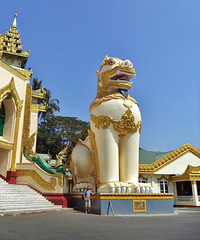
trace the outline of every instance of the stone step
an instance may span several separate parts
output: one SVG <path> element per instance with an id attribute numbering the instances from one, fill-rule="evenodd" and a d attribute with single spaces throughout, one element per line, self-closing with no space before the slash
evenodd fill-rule
<path id="1" fill-rule="evenodd" d="M 0 189 L 2 189 L 2 190 L 7 188 L 8 185 L 10 189 L 32 189 L 26 185 L 21 185 L 7 184 L 1 184 L 0 182 Z M 33 188 L 32 190 L 34 190 Z"/>
<path id="2" fill-rule="evenodd" d="M 0 209 L 0 215 L 8 214 L 9 213 L 11 214 L 20 213 L 41 212 L 46 211 L 59 210 L 63 209 L 60 207 L 54 206 L 50 208 L 46 207 L 37 208 L 33 208 L 29 207 L 31 208 L 14 209 L 3 209 L 5 210 Z"/>
<path id="3" fill-rule="evenodd" d="M 12 199 L 17 198 L 15 199 L 22 198 L 22 199 L 25 198 L 40 199 L 47 199 L 45 198 L 41 195 L 37 195 L 27 194 L 29 195 L 25 194 L 12 194 L 14 195 L 10 194 L 3 194 L 5 195 L 0 195 L 0 199 L 10 198 Z"/>
<path id="4" fill-rule="evenodd" d="M 31 209 L 29 208 L 36 209 L 46 208 L 50 209 L 50 208 L 54 209 L 55 207 L 55 205 L 51 206 L 39 205 L 40 206 L 36 205 L 38 206 L 34 205 L 26 205 L 20 206 L 22 205 L 18 206 L 20 205 L 15 205 L 10 206 L 4 206 L 0 207 L 0 211 L 9 210 L 15 210 L 28 209 L 26 208 Z"/>
<path id="5" fill-rule="evenodd" d="M 9 205 L 10 204 L 6 205 L 7 204 L 0 206 L 0 210 L 5 209 L 16 209 L 31 208 L 51 208 L 49 207 L 54 208 L 61 208 L 63 207 L 59 205 L 49 204 L 51 205 L 47 204 L 39 204 L 41 205 L 36 204 L 32 204 L 28 203 L 30 204 L 26 203 L 28 204 L 13 205 L 15 204 Z"/>
<path id="6" fill-rule="evenodd" d="M 27 198 L 25 199 L 22 198 L 18 199 L 2 199 L 1 198 L 0 203 L 7 202 L 43 202 L 47 203 L 49 202 L 45 199 L 39 199 Z"/>
<path id="7" fill-rule="evenodd" d="M 21 199 L 17 201 L 11 200 L 7 199 L 9 200 L 4 200 L 0 201 L 0 207 L 4 204 L 26 204 L 26 203 L 30 204 L 34 203 L 41 204 L 46 204 L 46 205 L 50 203 L 47 201 L 42 200 L 30 201 L 30 199 L 27 199 L 23 201 Z"/>
<path id="8" fill-rule="evenodd" d="M 50 203 L 47 201 L 39 200 L 33 201 L 29 201 L 31 200 L 27 199 L 23 201 L 21 200 L 16 201 L 10 200 L 6 200 L 0 201 L 0 207 L 4 204 L 28 204 L 26 203 L 30 204 L 34 203 L 39 204 L 46 204 L 46 205 Z"/>
<path id="9" fill-rule="evenodd" d="M 27 191 L 32 191 L 36 192 L 36 191 L 32 189 L 27 186 L 19 187 L 20 188 L 16 187 L 10 185 L 3 185 L 3 187 L 1 183 L 0 185 L 0 190 L 2 190 L 3 191 L 8 189 L 13 190 L 17 190 L 21 191 L 25 189 L 27 189 Z M 8 187 L 9 186 L 9 189 Z"/>
<path id="10" fill-rule="evenodd" d="M 18 194 L 28 194 L 37 195 L 38 193 L 34 191 L 33 192 L 29 190 L 25 189 L 24 190 L 20 190 L 14 189 L 16 190 L 8 189 L 6 190 L 2 190 L 4 191 L 0 190 L 0 194 L 10 194 L 8 193 L 13 194 L 13 193 Z"/>
<path id="11" fill-rule="evenodd" d="M 6 183 L 8 182 L 4 181 L 0 176 L 0 183 Z"/>
<path id="12" fill-rule="evenodd" d="M 28 208 L 32 207 L 36 208 L 37 206 L 37 208 L 44 207 L 53 207 L 56 205 L 50 204 L 41 203 L 39 204 L 35 203 L 31 203 L 31 204 L 27 202 L 28 203 L 19 204 L 21 203 L 16 204 L 18 203 L 8 204 L 10 203 L 5 203 L 0 205 L 0 209 L 4 209 L 7 208 L 5 209 L 10 208 L 8 209 L 14 208 L 12 209 L 19 208 L 25 208 L 29 207 Z"/>
<path id="13" fill-rule="evenodd" d="M 39 193 L 26 185 L 20 185 L 10 184 L 6 183 L 3 179 L 0 178 L 0 215 L 2 215 L 6 213 L 18 213 L 33 212 L 44 211 L 59 210 L 63 207 L 59 205 L 55 205 L 52 203 Z"/>
<path id="14" fill-rule="evenodd" d="M 15 197 L 20 196 L 35 196 L 33 197 L 39 196 L 43 197 L 42 195 L 36 192 L 31 193 L 33 192 L 26 192 L 26 190 L 22 192 L 18 191 L 20 192 L 9 191 L 11 192 L 7 191 L 9 192 L 4 192 L 0 191 L 0 197 L 7 196 L 17 196 Z"/>

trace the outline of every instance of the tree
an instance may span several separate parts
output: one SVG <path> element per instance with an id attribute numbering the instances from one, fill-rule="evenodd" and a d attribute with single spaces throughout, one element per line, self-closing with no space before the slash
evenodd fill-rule
<path id="1" fill-rule="evenodd" d="M 46 153 L 49 151 L 53 158 L 67 145 L 71 144 L 68 150 L 68 158 L 72 150 L 78 141 L 80 139 L 84 140 L 87 136 L 88 135 L 89 123 L 77 119 L 76 117 L 51 116 L 47 118 L 46 118 L 45 122 L 41 122 L 38 127 L 37 146 L 37 150 L 35 150 L 39 153 Z"/>
<path id="2" fill-rule="evenodd" d="M 41 115 L 41 119 L 46 120 L 44 119 L 48 119 L 50 116 L 54 116 L 54 112 L 56 111 L 60 112 L 59 101 L 58 99 L 51 99 L 51 93 L 49 89 L 48 91 L 45 87 L 44 89 L 46 92 L 46 94 L 45 99 L 41 99 L 41 103 L 45 104 L 43 105 L 48 107 L 46 112 L 42 112 Z"/>
<path id="3" fill-rule="evenodd" d="M 46 89 L 47 88 L 42 88 L 42 84 L 43 80 L 38 80 L 38 78 L 33 78 L 32 84 L 32 88 L 33 90 L 37 90 L 41 89 L 46 93 L 45 98 L 46 99 L 39 99 L 39 103 L 41 103 L 45 106 L 47 106 L 47 111 L 45 112 L 41 112 L 39 113 L 39 117 L 45 121 L 45 119 L 51 117 L 49 116 L 54 116 L 54 112 L 56 111 L 60 112 L 59 101 L 58 99 L 51 99 L 51 94 L 50 90 Z"/>
<path id="4" fill-rule="evenodd" d="M 39 82 L 38 78 L 33 78 L 32 85 L 32 89 L 34 90 L 38 90 L 42 88 L 42 84 L 43 80 L 40 80 Z"/>

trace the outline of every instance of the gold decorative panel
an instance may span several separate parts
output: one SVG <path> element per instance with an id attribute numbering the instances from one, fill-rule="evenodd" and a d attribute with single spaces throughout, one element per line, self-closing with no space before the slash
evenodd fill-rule
<path id="1" fill-rule="evenodd" d="M 133 200 L 133 212 L 146 212 L 146 200 Z"/>
<path id="2" fill-rule="evenodd" d="M 22 148 L 24 147 L 27 142 L 28 139 L 30 134 L 31 115 L 31 110 L 30 112 L 31 105 L 32 95 L 31 97 L 32 92 L 32 88 L 30 84 L 27 85 L 26 96 L 25 104 L 24 119 L 23 129 L 22 144 Z"/>

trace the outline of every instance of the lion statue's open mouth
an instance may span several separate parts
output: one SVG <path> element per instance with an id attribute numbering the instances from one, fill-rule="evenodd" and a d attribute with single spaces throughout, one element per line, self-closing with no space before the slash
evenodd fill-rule
<path id="1" fill-rule="evenodd" d="M 100 93 L 110 92 L 117 89 L 124 89 L 128 90 L 132 87 L 132 83 L 131 81 L 135 76 L 135 69 L 133 68 L 133 64 L 128 60 L 122 61 L 121 59 L 109 57 L 106 56 L 99 70 L 100 71 L 96 71 L 96 74 L 98 78 L 98 88 L 97 92 Z"/>
<path id="2" fill-rule="evenodd" d="M 119 70 L 113 75 L 109 76 L 108 82 L 109 81 L 124 82 L 128 82 L 132 84 L 131 80 L 134 78 L 135 75 L 136 74 L 123 72 Z"/>

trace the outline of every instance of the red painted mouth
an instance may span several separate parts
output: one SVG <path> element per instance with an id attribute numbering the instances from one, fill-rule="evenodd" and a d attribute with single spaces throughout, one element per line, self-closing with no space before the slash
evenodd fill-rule
<path id="1" fill-rule="evenodd" d="M 131 82 L 131 81 L 135 74 L 130 73 L 126 73 L 119 71 L 117 71 L 117 73 L 111 76 L 110 75 L 109 81 L 122 81 Z"/>

